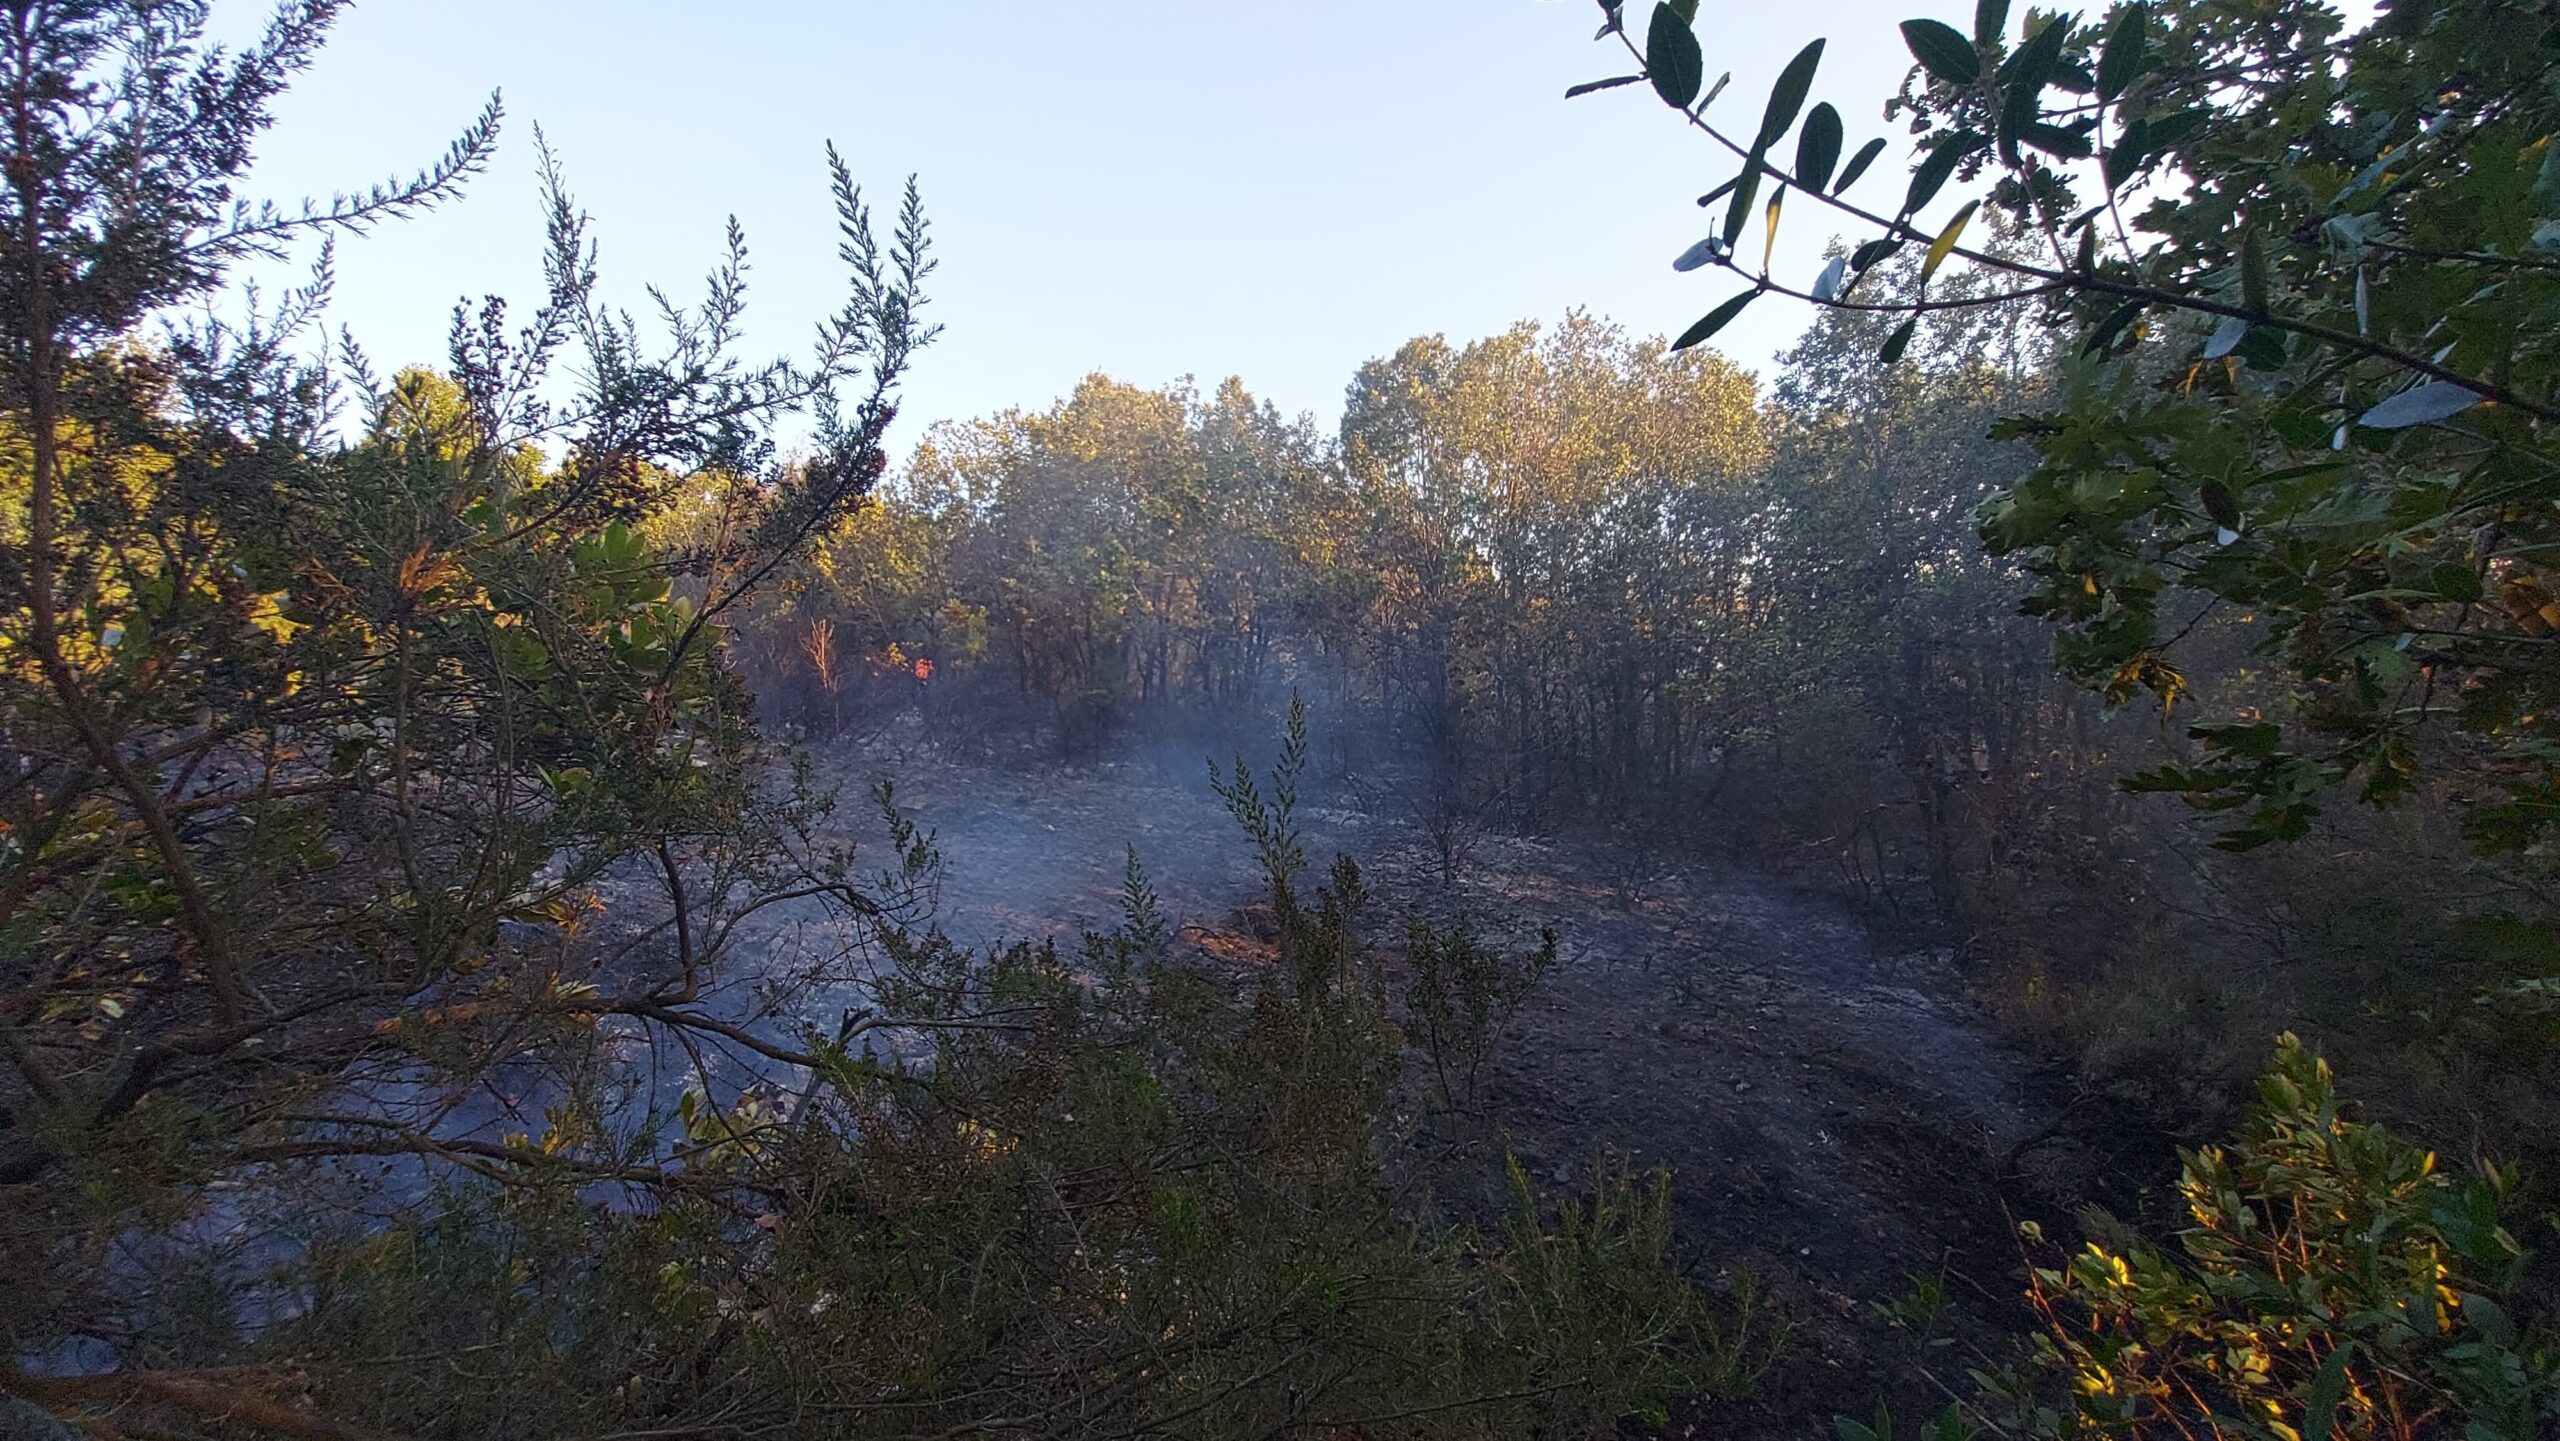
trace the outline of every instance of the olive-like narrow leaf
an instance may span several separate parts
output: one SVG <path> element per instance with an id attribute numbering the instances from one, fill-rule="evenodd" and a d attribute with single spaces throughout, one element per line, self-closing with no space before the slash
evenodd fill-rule
<path id="1" fill-rule="evenodd" d="M 2003 90 L 1999 132 L 2003 158 L 2015 164 L 2019 145 L 2042 114 L 2043 92 L 2053 73 L 2070 30 L 2069 18 L 2057 14 L 2048 21 L 2000 67 L 1999 78 Z"/>
<path id="2" fill-rule="evenodd" d="M 1809 294 L 1817 302 L 1829 302 L 1838 297 L 1843 282 L 1846 277 L 1847 257 L 1834 255 L 1819 274 Z"/>
<path id="3" fill-rule="evenodd" d="M 1675 352 L 1691 348 L 1710 338 L 1738 316 L 1745 307 L 1762 293 L 1757 286 L 1732 298 L 1717 307 L 1681 334 L 1670 348 Z"/>
<path id="4" fill-rule="evenodd" d="M 1670 8 L 1675 12 L 1682 23 L 1693 27 L 1699 6 L 1700 0 L 1671 0 Z"/>
<path id="5" fill-rule="evenodd" d="M 2095 76 L 2095 91 L 2102 101 L 2114 101 L 2142 73 L 2147 57 L 2147 6 L 2136 0 L 2120 11 L 2104 42 Z"/>
<path id="6" fill-rule="evenodd" d="M 1869 141 L 1854 154 L 1830 191 L 1835 196 L 1844 193 L 1872 164 L 1881 154 L 1888 144 L 1882 136 Z"/>
<path id="7" fill-rule="evenodd" d="M 1851 269 L 1862 272 L 1901 249 L 1903 242 L 1898 239 L 1886 238 L 1864 242 L 1851 254 Z"/>
<path id="8" fill-rule="evenodd" d="M 1585 82 L 1569 87 L 1564 98 L 1571 99 L 1587 94 L 1639 83 L 1646 78 L 1642 75 L 1625 75 L 1591 82 Z"/>
<path id="9" fill-rule="evenodd" d="M 2038 121 L 2031 121 L 2022 128 L 2019 138 L 2027 145 L 2064 159 L 2081 159 L 2089 157 L 2094 150 L 2088 132 L 2074 130 Z"/>
<path id="10" fill-rule="evenodd" d="M 1764 243 L 1764 254 L 1761 274 L 1766 277 L 1773 257 L 1775 242 L 1778 232 L 1782 206 L 1787 190 L 1786 184 L 1781 183 L 1773 194 L 1765 209 L 1766 237 Z"/>
<path id="11" fill-rule="evenodd" d="M 2206 480 L 2200 487 L 2199 498 L 2209 518 L 2226 530 L 2237 531 L 2242 528 L 2242 513 L 2236 497 L 2226 485 L 2217 480 Z"/>
<path id="12" fill-rule="evenodd" d="M 2263 244 L 2257 229 L 2253 227 L 2243 234 L 2239 260 L 2244 305 L 2254 313 L 2263 314 L 2267 312 L 2269 301 L 2268 267 Z"/>
<path id="13" fill-rule="evenodd" d="M 2122 334 L 2141 316 L 2145 308 L 2141 302 L 2127 302 L 2105 317 L 2081 347 L 2083 355 L 2094 355 L 2109 349 Z"/>
<path id="14" fill-rule="evenodd" d="M 1915 172 L 1900 213 L 1907 217 L 1915 214 L 1932 200 L 1964 160 L 1985 142 L 1977 132 L 1965 131 L 1947 136 L 1923 161 Z"/>
<path id="15" fill-rule="evenodd" d="M 2336 1344 L 2316 1375 L 2306 1401 L 2303 1423 L 2298 1433 L 2306 1441 L 2334 1441 L 2338 1434 L 2337 1410 L 2345 1398 L 2348 1382 L 2348 1368 L 2356 1353 L 2356 1343 L 2342 1340 Z"/>
<path id="16" fill-rule="evenodd" d="M 1974 37 L 1977 44 L 1986 47 L 1996 44 L 2003 36 L 2009 8 L 2008 0 L 1977 0 L 1975 16 Z"/>
<path id="17" fill-rule="evenodd" d="M 1816 104 L 1806 116 L 1799 138 L 1794 177 L 1797 184 L 1818 195 L 1828 184 L 1844 141 L 1844 127 L 1837 111 L 1826 102 Z"/>
<path id="18" fill-rule="evenodd" d="M 1762 148 L 1772 145 L 1792 126 L 1804 103 L 1825 47 L 1825 40 L 1816 38 L 1797 54 L 1782 71 L 1772 90 L 1758 134 L 1757 145 Z"/>
<path id="19" fill-rule="evenodd" d="M 1979 200 L 1969 200 L 1959 210 L 1931 245 L 1920 273 L 1920 282 L 1924 286 L 1954 249 L 1961 235 L 1979 206 Z"/>
<path id="20" fill-rule="evenodd" d="M 2226 317 L 2217 326 L 2203 349 L 2202 358 L 2209 361 L 2221 359 L 2236 350 L 2247 336 L 2250 323 L 2243 317 Z"/>
<path id="21" fill-rule="evenodd" d="M 1646 67 L 1655 89 L 1666 103 L 1685 110 L 1697 98 L 1703 82 L 1703 54 L 1690 24 L 1671 3 L 1658 4 L 1652 15 L 1647 39 Z"/>
<path id="22" fill-rule="evenodd" d="M 1703 208 L 1711 205 L 1734 190 L 1739 183 L 1740 177 L 1739 176 L 1722 183 L 1697 199 L 1699 206 Z"/>
<path id="23" fill-rule="evenodd" d="M 1902 22 L 1900 29 L 1911 55 L 1934 77 L 1950 85 L 1965 86 L 1978 80 L 1982 72 L 1981 57 L 1975 47 L 1959 32 L 1940 21 L 1922 18 Z"/>
<path id="24" fill-rule="evenodd" d="M 2236 353 L 2237 357 L 2252 369 L 2262 371 L 2278 369 L 2287 363 L 2289 348 L 2284 332 L 2270 326 L 2253 326 L 2246 332 Z"/>
<path id="25" fill-rule="evenodd" d="M 1672 268 L 1677 272 L 1684 273 L 1694 271 L 1711 263 L 1723 253 L 1724 248 L 1720 238 L 1710 237 L 1697 242 L 1674 260 Z"/>
<path id="26" fill-rule="evenodd" d="M 2358 268 L 2354 293 L 2354 302 L 2359 335 L 2369 336 L 2371 332 L 2371 298 L 2367 275 L 2363 267 Z"/>
<path id="27" fill-rule="evenodd" d="M 2480 403 L 2483 397 L 2464 386 L 2435 379 L 2387 399 L 2371 408 L 2357 419 L 2356 425 L 2368 429 L 2398 429 L 2448 418 Z"/>
<path id="28" fill-rule="evenodd" d="M 1908 317 L 1894 330 L 1878 353 L 1878 359 L 1881 364 L 1889 366 L 1899 362 L 1915 334 L 1917 315 Z"/>
<path id="29" fill-rule="evenodd" d="M 1763 154 L 1755 149 L 1746 159 L 1743 173 L 1739 176 L 1729 204 L 1722 233 L 1728 249 L 1737 243 L 1742 232 L 1746 228 L 1762 171 L 1765 167 Z"/>
<path id="30" fill-rule="evenodd" d="M 2005 92 L 2023 81 L 2038 92 L 2052 79 L 2071 29 L 2069 17 L 2057 14 L 2049 18 L 2000 66 L 1997 78 Z"/>
<path id="31" fill-rule="evenodd" d="M 2124 184 L 2138 172 L 2149 154 L 2147 123 L 2139 118 L 2126 124 L 2117 142 L 2103 150 L 2100 155 L 2102 181 L 2110 193 Z"/>

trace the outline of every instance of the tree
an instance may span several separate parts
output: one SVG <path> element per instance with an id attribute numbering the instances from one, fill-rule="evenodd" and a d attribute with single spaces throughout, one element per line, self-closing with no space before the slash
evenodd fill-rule
<path id="1" fill-rule="evenodd" d="M 1094 374 L 1046 413 L 1017 412 L 937 426 L 875 506 L 818 545 L 808 565 L 789 577 L 765 619 L 825 620 L 906 699 L 917 690 L 897 683 L 922 659 L 940 687 L 999 673 L 1052 724 L 1069 753 L 1091 748 L 1124 724 L 1155 731 L 1249 711 L 1272 700 L 1272 653 L 1316 599 L 1299 588 L 1309 575 L 1302 551 L 1322 538 L 1315 517 L 1329 480 L 1314 438 L 1230 379 L 1205 398 L 1185 383 L 1151 391 Z M 770 685 L 790 675 L 787 657 L 758 673 Z M 978 710 L 994 709 L 983 678 L 973 692 Z"/>
<path id="2" fill-rule="evenodd" d="M 1868 312 L 1825 310 L 1782 358 L 1773 394 L 1772 461 L 1762 484 L 1757 546 L 1764 559 L 1761 617 L 1749 658 L 1750 687 L 1767 707 L 1750 751 L 1761 807 L 1804 817 L 1807 839 L 1828 837 L 1848 873 L 1899 914 L 1957 916 L 2010 855 L 2030 844 L 2084 762 L 2070 736 L 2074 698 L 2050 681 L 2040 633 L 2014 614 L 2019 569 L 1983 552 L 1974 534 L 1975 509 L 2026 467 L 2026 446 L 1985 439 L 2000 415 L 2038 399 L 2050 347 L 2027 306 L 1976 306 L 1918 338 L 1894 367 L 1871 364 L 1894 320 Z M 1887 262 L 1876 293 L 1909 294 L 1918 268 L 1907 257 Z"/>
<path id="3" fill-rule="evenodd" d="M 707 1005 L 739 919 L 786 896 L 869 907 L 829 858 L 790 847 L 796 804 L 757 781 L 743 697 L 717 664 L 715 621 L 872 486 L 901 375 L 924 342 L 925 224 L 912 188 L 885 244 L 844 167 L 832 167 L 851 293 L 806 362 L 746 362 L 736 352 L 746 250 L 736 227 L 699 307 L 665 306 L 658 340 L 599 300 L 594 244 L 547 154 L 548 293 L 518 329 L 497 300 L 455 314 L 449 377 L 415 372 L 378 385 L 352 342 L 310 359 L 330 269 L 239 323 L 162 321 L 215 296 L 238 263 L 384 222 L 450 198 L 496 144 L 497 102 L 420 176 L 296 211 L 236 199 L 277 94 L 312 59 L 342 4 L 296 0 L 237 56 L 203 46 L 205 6 L 74 1 L 0 6 L 0 116 L 9 127 L 7 185 L 0 193 L 0 710 L 14 764 L 0 785 L 0 1226 L 12 1239 L 11 1357 L 94 1343 L 106 1364 L 71 1388 L 0 1370 L 0 1387 L 50 1400 L 151 1403 L 311 1435 L 325 1427 L 253 1382 L 160 1373 L 152 1262 L 123 1263 L 211 1193 L 276 1166 L 350 1157 L 428 1158 L 498 1179 L 533 1171 L 650 1183 L 667 1169 L 612 1134 L 578 1131 L 575 1090 L 545 1081 L 526 1100 L 563 1107 L 550 1145 L 455 1124 L 464 1097 L 506 1060 L 612 1016 L 654 1034 L 710 1034 L 802 1059 L 797 1045 L 755 1038 Z M 638 868 L 658 887 L 669 920 L 606 964 L 577 943 L 599 877 Z M 635 532 L 703 480 L 731 522 L 713 543 L 680 555 L 653 550 Z M 812 454 L 782 459 L 766 428 L 792 410 L 815 414 Z M 351 408 L 364 430 L 344 440 L 333 423 Z"/>
<path id="4" fill-rule="evenodd" d="M 1344 417 L 1343 463 L 1375 540 L 1350 563 L 1373 577 L 1363 647 L 1424 740 L 1433 775 L 1425 810 L 1439 816 L 1484 785 L 1511 792 L 1526 815 L 1620 810 L 1643 795 L 1670 791 L 1702 752 L 1715 650 L 1737 629 L 1746 558 L 1735 528 L 1750 475 L 1767 457 L 1752 381 L 1715 356 L 1681 356 L 1579 314 L 1549 332 L 1528 323 L 1462 348 L 1428 337 L 1360 370 Z"/>

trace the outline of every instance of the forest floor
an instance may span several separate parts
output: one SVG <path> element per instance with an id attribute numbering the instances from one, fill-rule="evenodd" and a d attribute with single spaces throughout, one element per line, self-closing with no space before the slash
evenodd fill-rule
<path id="1" fill-rule="evenodd" d="M 1612 842 L 1484 835 L 1452 878 L 1413 822 L 1311 784 L 1300 814 L 1317 874 L 1341 851 L 1359 861 L 1371 890 L 1370 935 L 1396 957 L 1407 917 L 1469 920 L 1485 939 L 1526 950 L 1548 926 L 1561 938 L 1559 961 L 1482 1076 L 1477 1112 L 1542 1187 L 1573 1193 L 1607 1153 L 1670 1170 L 1679 1253 L 1703 1283 L 1729 1289 L 1745 1273 L 1766 1284 L 1796 1328 L 1786 1355 L 1750 1400 L 1704 1411 L 1701 1434 L 1827 1436 L 1834 1411 L 1865 1415 L 1886 1394 L 1902 1409 L 1938 1406 L 1910 1366 L 1917 1344 L 1888 1325 L 1877 1308 L 1912 1294 L 1922 1277 L 1943 1288 L 1951 1312 L 1996 1328 L 2018 1324 L 2023 1266 L 2013 1222 L 2053 1219 L 2093 1169 L 2058 1072 L 2019 1051 L 1971 1001 L 1949 952 L 1884 944 L 1840 901 L 1727 865 L 1666 862 Z M 876 748 L 822 758 L 821 773 L 855 793 L 877 774 L 895 777 L 900 805 L 934 834 L 946 860 L 938 923 L 964 944 L 1033 938 L 1117 925 L 1126 846 L 1135 846 L 1168 915 L 1193 942 L 1221 955 L 1250 957 L 1258 876 L 1250 853 L 1193 756 L 1184 764 L 972 765 Z"/>

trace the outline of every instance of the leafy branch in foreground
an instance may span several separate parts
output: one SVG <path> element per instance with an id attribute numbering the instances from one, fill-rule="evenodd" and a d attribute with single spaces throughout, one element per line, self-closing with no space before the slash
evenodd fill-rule
<path id="1" fill-rule="evenodd" d="M 2146 691 L 2173 708 L 2188 688 L 2173 648 L 2215 609 L 2257 630 L 2293 690 L 2289 715 L 2199 728 L 2204 763 L 2163 769 L 2145 783 L 2239 817 L 2224 842 L 2238 848 L 2303 835 L 2326 792 L 2347 783 L 2375 802 L 2405 794 L 2432 764 L 2487 776 L 2469 795 L 2473 841 L 2489 854 L 2542 857 L 2560 814 L 2560 663 L 2556 663 L 2560 469 L 2551 447 L 2560 328 L 2560 42 L 2549 7 L 2475 0 L 2391 5 L 2357 31 L 2320 4 L 2124 3 L 2094 18 L 2032 10 L 2013 28 L 2006 0 L 1983 0 L 1968 31 L 1922 17 L 1900 27 L 1916 69 L 1886 113 L 1909 115 L 1917 158 L 1898 202 L 1862 202 L 1848 193 L 1862 166 L 1832 178 L 1828 117 L 1807 116 L 1792 159 L 1783 151 L 1821 51 L 1817 41 L 1778 79 L 1756 130 L 1711 121 L 1696 82 L 1699 41 L 1682 6 L 1657 6 L 1638 63 L 1687 124 L 1740 162 L 1719 230 L 1680 258 L 1750 283 L 1681 338 L 1703 342 L 1761 293 L 1904 316 L 1879 356 L 1890 364 L 1933 314 L 1978 304 L 2031 303 L 2074 332 L 2057 409 L 2006 423 L 2000 435 L 2033 442 L 2043 462 L 1982 510 L 1985 544 L 2026 567 L 2069 669 L 2119 703 Z M 1785 197 L 1814 203 L 1866 236 L 1802 284 L 1770 272 Z M 1924 251 L 1915 293 L 1871 294 L 1878 262 L 1908 247 Z M 1775 187 L 1756 271 L 1737 252 L 1763 187 Z M 1931 285 L 1952 264 L 2000 281 L 1942 300 Z M 2023 244 L 1968 244 L 1986 212 Z M 1617 5 L 1601 32 L 1636 52 Z"/>
<path id="2" fill-rule="evenodd" d="M 235 205 L 257 139 L 343 6 L 301 0 L 236 56 L 204 44 L 205 6 L 78 3 L 0 9 L 0 116 L 12 154 L 0 195 L 0 733 L 14 762 L 0 778 L 0 1221 L 12 1261 L 5 1389 L 82 1410 L 134 1403 L 317 1435 L 332 1425 L 271 1394 L 274 1375 L 188 1374 L 188 1348 L 154 1327 L 165 1269 L 200 1261 L 214 1314 L 186 1334 L 209 1348 L 312 1300 L 296 1255 L 244 1263 L 191 1227 L 272 1237 L 297 1185 L 393 1212 L 442 1181 L 703 1190 L 705 1182 L 654 1144 L 653 1097 L 618 1105 L 600 1083 L 597 1046 L 633 1048 L 718 1074 L 716 1055 L 802 1065 L 823 1055 L 829 1030 L 780 1019 L 811 975 L 770 970 L 750 997 L 734 954 L 752 919 L 788 904 L 854 921 L 881 911 L 815 826 L 828 799 L 770 777 L 744 693 L 720 663 L 712 618 L 860 501 L 883 466 L 897 385 L 933 329 L 917 319 L 931 262 L 913 186 L 887 243 L 835 163 L 851 295 L 802 362 L 742 358 L 745 248 L 736 226 L 698 304 L 658 300 L 652 327 L 602 302 L 594 244 L 547 151 L 545 296 L 520 326 L 497 299 L 456 310 L 446 370 L 377 380 L 352 341 L 320 338 L 332 266 L 240 322 L 195 318 L 236 265 L 450 199 L 496 143 L 494 104 L 419 178 L 299 211 Z M 700 503 L 727 523 L 681 555 L 649 539 L 669 512 Z M 796 410 L 819 417 L 811 455 L 780 455 L 772 428 Z M 871 1027 L 855 1014 L 834 1031 L 839 1047 Z"/>

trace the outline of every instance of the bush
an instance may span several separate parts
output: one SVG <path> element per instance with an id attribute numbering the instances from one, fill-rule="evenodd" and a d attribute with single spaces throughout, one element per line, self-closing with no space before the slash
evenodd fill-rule
<path id="1" fill-rule="evenodd" d="M 2526 1252 L 2500 1219 L 2515 1177 L 2493 1166 L 2451 1176 L 2430 1152 L 2378 1125 L 2344 1120 L 2329 1065 L 2289 1034 L 2259 1081 L 2259 1103 L 2233 1142 L 2186 1153 L 2180 1188 L 2190 1219 L 2173 1251 L 2139 1238 L 2091 1242 L 2075 1255 L 2033 1271 L 2028 1297 L 2042 1325 L 2026 1365 L 1975 1372 L 1992 1398 L 1975 1413 L 2001 1435 L 2241 1441 L 2405 1441 L 2456 1436 L 2472 1441 L 2529 1441 L 2560 1425 L 2560 1355 L 2546 1331 L 2512 1314 Z M 1887 1433 L 1890 1417 L 1873 1425 L 1842 1419 L 1844 1441 Z M 1967 1430 L 1951 1416 L 1937 1429 L 1957 1437 Z"/>
<path id="2" fill-rule="evenodd" d="M 2094 1244 L 2062 1266 L 2037 1270 L 2032 1299 L 2049 1323 L 2040 1352 L 2045 1368 L 2067 1379 L 2075 1400 L 2059 1430 L 2128 1436 L 2175 1431 L 2287 1441 L 2327 1434 L 2376 1439 L 2461 1434 L 2478 1441 L 2526 1441 L 2560 1418 L 2560 1358 L 2523 1335 L 2498 1298 L 2514 1289 L 2524 1250 L 2499 1222 L 2511 1175 L 2488 1167 L 2465 1177 L 2444 1174 L 2433 1155 L 2379 1126 L 2344 1121 L 2328 1064 L 2289 1034 L 2259 1084 L 2260 1107 L 2234 1143 L 2188 1153 L 2179 1186 L 2192 1218 L 2177 1256 L 2137 1242 L 2116 1250 Z"/>

